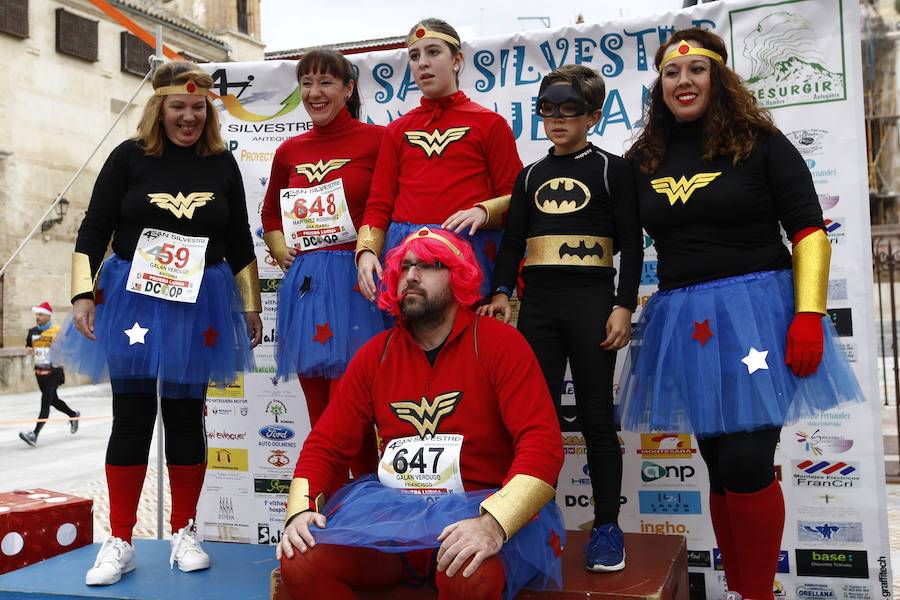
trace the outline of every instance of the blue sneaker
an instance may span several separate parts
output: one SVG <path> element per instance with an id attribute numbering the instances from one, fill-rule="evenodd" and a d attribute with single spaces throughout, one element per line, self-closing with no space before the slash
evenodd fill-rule
<path id="1" fill-rule="evenodd" d="M 624 536 L 622 530 L 614 523 L 608 523 L 592 529 L 590 542 L 585 548 L 587 570 L 594 572 L 613 572 L 625 569 L 625 557 Z"/>

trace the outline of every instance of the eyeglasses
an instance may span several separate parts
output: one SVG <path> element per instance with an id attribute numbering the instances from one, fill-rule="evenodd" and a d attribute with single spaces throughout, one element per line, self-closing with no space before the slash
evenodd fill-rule
<path id="1" fill-rule="evenodd" d="M 403 261 L 401 264 L 401 271 L 406 274 L 411 268 L 415 267 L 420 272 L 429 272 L 434 270 L 448 268 L 444 264 L 439 261 L 427 262 L 423 261 L 413 262 Z"/>
<path id="2" fill-rule="evenodd" d="M 583 113 L 579 110 L 578 104 L 574 102 L 564 102 L 557 106 L 557 105 L 551 102 L 544 101 L 537 104 L 536 111 L 539 117 L 545 117 L 558 116 L 567 117 L 571 117 L 578 116 Z"/>

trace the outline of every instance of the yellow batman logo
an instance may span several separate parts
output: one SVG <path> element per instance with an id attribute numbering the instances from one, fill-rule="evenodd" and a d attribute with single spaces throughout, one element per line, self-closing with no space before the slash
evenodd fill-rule
<path id="1" fill-rule="evenodd" d="M 457 141 L 462 138 L 470 131 L 471 127 L 452 127 L 443 132 L 437 129 L 430 133 L 423 131 L 409 131 L 405 132 L 405 137 L 410 145 L 421 147 L 425 152 L 426 156 L 430 157 L 434 154 L 441 155 L 451 143 Z"/>
<path id="2" fill-rule="evenodd" d="M 676 182 L 673 177 L 664 177 L 652 180 L 650 182 L 654 190 L 658 193 L 667 195 L 670 205 L 674 205 L 676 201 L 680 199 L 684 205 L 695 190 L 707 186 L 721 174 L 721 172 L 713 173 L 697 173 L 688 180 L 683 176 Z"/>
<path id="3" fill-rule="evenodd" d="M 166 193 L 149 193 L 148 196 L 150 202 L 165 210 L 169 210 L 175 217 L 180 218 L 183 216 L 188 219 L 192 219 L 194 210 L 205 205 L 213 200 L 213 192 L 191 192 L 185 197 L 180 191 L 176 196 Z"/>
<path id="4" fill-rule="evenodd" d="M 455 410 L 463 394 L 460 390 L 441 394 L 435 397 L 430 403 L 424 395 L 420 402 L 410 401 L 398 401 L 390 404 L 390 408 L 398 418 L 412 424 L 421 438 L 425 439 L 426 433 L 433 436 L 436 432 L 440 422 L 443 418 L 452 414 Z"/>
<path id="5" fill-rule="evenodd" d="M 591 195 L 589 189 L 580 181 L 566 177 L 558 177 L 549 180 L 539 187 L 535 194 L 535 205 L 541 212 L 549 214 L 563 214 L 575 212 L 583 208 L 590 201 Z"/>
<path id="6" fill-rule="evenodd" d="M 295 165 L 294 169 L 298 175 L 305 175 L 310 183 L 320 183 L 327 174 L 340 168 L 351 162 L 351 159 L 331 159 L 324 163 L 321 159 L 316 163 L 306 163 Z"/>

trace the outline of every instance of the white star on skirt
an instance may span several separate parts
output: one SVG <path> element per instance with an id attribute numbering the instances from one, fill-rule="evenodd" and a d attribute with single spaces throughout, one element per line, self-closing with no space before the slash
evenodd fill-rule
<path id="1" fill-rule="evenodd" d="M 751 347 L 748 355 L 741 359 L 741 362 L 747 365 L 748 373 L 751 374 L 760 369 L 764 369 L 768 370 L 768 366 L 766 362 L 768 351 L 759 351 L 752 347 Z"/>
<path id="2" fill-rule="evenodd" d="M 133 345 L 138 343 L 143 344 L 145 343 L 145 336 L 149 329 L 147 328 L 142 328 L 136 321 L 130 330 L 124 330 L 124 332 L 129 338 L 129 345 Z"/>

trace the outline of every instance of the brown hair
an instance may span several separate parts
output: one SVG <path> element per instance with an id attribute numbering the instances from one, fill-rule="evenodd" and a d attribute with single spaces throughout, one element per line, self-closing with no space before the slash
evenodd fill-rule
<path id="1" fill-rule="evenodd" d="M 158 157 L 163 153 L 166 135 L 161 123 L 163 104 L 165 97 L 153 94 L 148 100 L 137 128 L 135 139 L 139 140 L 144 149 L 146 155 Z M 153 76 L 152 83 L 154 90 L 169 85 L 181 85 L 192 79 L 198 87 L 211 88 L 214 84 L 212 77 L 199 69 L 192 61 L 172 61 L 159 67 Z M 208 95 L 206 101 L 206 119 L 203 131 L 194 146 L 198 156 L 204 157 L 225 152 L 225 146 L 222 140 L 217 112 Z"/>
<path id="2" fill-rule="evenodd" d="M 567 83 L 571 82 L 572 77 L 576 77 L 586 100 L 593 110 L 602 109 L 606 94 L 604 80 L 597 72 L 583 65 L 565 64 L 551 71 L 546 77 L 549 83 Z"/>
<path id="3" fill-rule="evenodd" d="M 353 89 L 349 98 L 346 102 L 346 106 L 353 118 L 359 119 L 361 102 L 358 86 L 358 77 L 355 67 L 342 54 L 336 51 L 327 49 L 315 49 L 304 55 L 298 63 L 296 69 L 296 77 L 299 84 L 302 76 L 316 73 L 327 74 L 340 79 L 346 87 L 353 80 Z"/>
<path id="4" fill-rule="evenodd" d="M 420 24 L 425 26 L 426 29 L 431 30 L 451 36 L 461 43 L 462 43 L 460 36 L 454 28 L 446 22 L 437 18 L 425 18 L 416 23 L 410 30 L 407 36 L 407 39 L 412 36 Z M 452 58 L 460 53 L 460 47 L 444 40 L 436 39 L 440 42 L 446 45 L 450 50 Z M 459 88 L 459 72 L 455 72 L 456 87 Z"/>
<path id="5" fill-rule="evenodd" d="M 710 59 L 710 97 L 704 119 L 704 152 L 702 159 L 708 161 L 718 156 L 731 157 L 735 166 L 753 150 L 759 130 L 774 134 L 776 128 L 768 111 L 757 107 L 756 99 L 744 86 L 737 74 L 725 65 Z M 625 154 L 626 159 L 641 161 L 640 168 L 645 175 L 654 173 L 666 156 L 666 143 L 675 120 L 674 116 L 665 104 L 662 91 L 661 76 L 651 86 L 642 132 L 632 146 Z M 699 43 L 703 48 L 714 51 L 722 56 L 723 62 L 727 63 L 727 50 L 722 39 L 713 33 L 695 27 L 676 31 L 668 42 L 657 50 L 655 57 L 657 68 L 671 46 L 683 40 Z"/>

